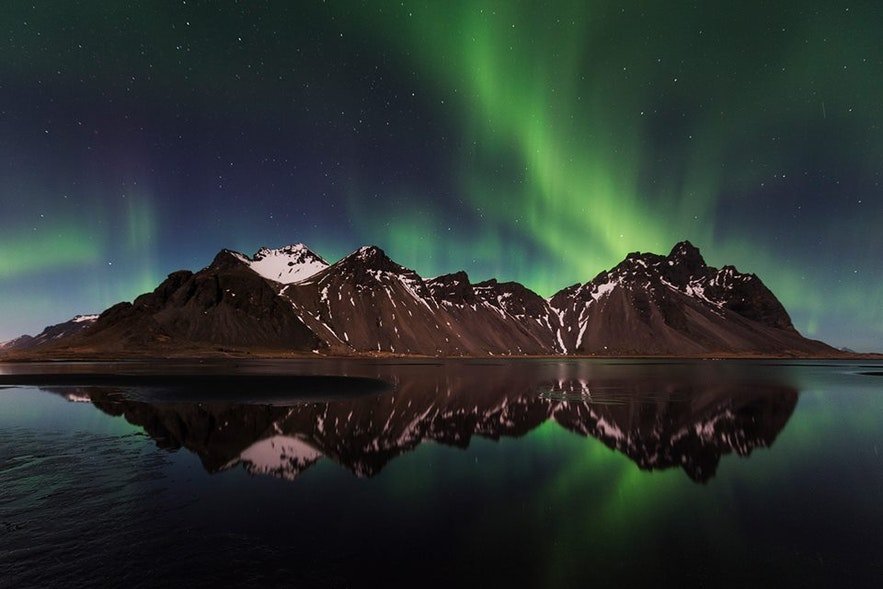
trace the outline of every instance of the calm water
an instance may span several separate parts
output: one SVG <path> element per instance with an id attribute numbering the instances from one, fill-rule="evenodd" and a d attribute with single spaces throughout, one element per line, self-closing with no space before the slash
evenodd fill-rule
<path id="1" fill-rule="evenodd" d="M 53 377 L 0 388 L 0 587 L 187 586 L 407 587 L 768 586 L 788 587 L 881 586 L 883 565 L 883 363 L 606 362 L 576 361 L 426 362 L 262 362 L 231 364 L 0 365 L 0 379 L 22 372 L 52 372 Z M 284 375 L 331 375 L 361 377 L 359 381 L 288 378 Z M 98 372 L 102 377 L 66 379 L 58 376 Z"/>

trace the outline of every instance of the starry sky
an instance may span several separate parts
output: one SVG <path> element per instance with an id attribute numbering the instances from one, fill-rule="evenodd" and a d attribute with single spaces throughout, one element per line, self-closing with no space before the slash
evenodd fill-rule
<path id="1" fill-rule="evenodd" d="M 493 276 L 522 282 L 545 296 L 614 265 L 632 250 L 666 252 L 679 240 L 690 239 L 713 265 L 731 264 L 759 275 L 783 302 L 802 333 L 857 350 L 883 350 L 883 9 L 877 1 L 845 3 L 811 0 L 770 2 L 466 1 L 141 2 L 72 1 L 11 2 L 0 14 L 0 341 L 151 291 L 170 271 L 204 267 L 223 246 L 252 254 L 258 247 L 303 242 L 331 261 L 364 244 L 378 244 L 395 259 L 426 276 L 465 269 L 475 281 Z"/>

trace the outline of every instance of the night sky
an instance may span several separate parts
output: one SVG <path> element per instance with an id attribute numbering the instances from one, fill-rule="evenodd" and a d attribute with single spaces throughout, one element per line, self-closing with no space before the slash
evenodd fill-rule
<path id="1" fill-rule="evenodd" d="M 252 254 L 258 247 L 303 242 L 331 261 L 368 242 L 383 247 L 394 259 L 426 276 L 465 269 L 475 281 L 493 276 L 522 282 L 545 296 L 614 265 L 632 250 L 666 253 L 677 240 L 690 239 L 713 265 L 729 264 L 759 275 L 781 299 L 804 334 L 858 350 L 883 350 L 883 4 L 807 0 L 774 2 L 493 2 L 440 0 L 432 2 L 140 2 L 12 2 L 0 14 L 0 341 L 152 290 L 170 271 L 204 267 L 223 246 Z"/>

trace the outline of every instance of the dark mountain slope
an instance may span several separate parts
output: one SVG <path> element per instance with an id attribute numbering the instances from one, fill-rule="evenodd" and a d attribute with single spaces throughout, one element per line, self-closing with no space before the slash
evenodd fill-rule
<path id="1" fill-rule="evenodd" d="M 539 337 L 519 318 L 509 313 L 496 299 L 492 303 L 487 300 L 491 295 L 481 293 L 470 284 L 465 272 L 424 281 L 417 273 L 394 262 L 379 247 L 364 247 L 304 281 L 282 288 L 281 295 L 290 301 L 307 325 L 332 348 L 363 352 L 384 352 L 404 354 L 450 355 L 553 354 L 554 349 L 549 343 L 549 333 Z M 530 293 L 544 304 L 536 294 Z"/>
<path id="2" fill-rule="evenodd" d="M 564 289 L 551 298 L 551 306 L 559 312 L 563 326 L 562 338 L 569 352 L 611 355 L 651 354 L 694 355 L 717 353 L 822 354 L 836 352 L 825 344 L 804 338 L 795 330 L 785 309 L 756 275 L 740 273 L 730 265 L 719 270 L 706 265 L 699 251 L 687 241 L 676 245 L 668 256 L 634 253 L 610 271 L 602 272 L 590 282 Z"/>
<path id="3" fill-rule="evenodd" d="M 110 346 L 133 348 L 158 346 L 165 347 L 186 344 L 209 344 L 215 346 L 247 347 L 310 351 L 320 346 L 320 341 L 300 320 L 289 304 L 278 296 L 272 284 L 254 272 L 234 253 L 224 250 L 218 254 L 210 266 L 196 273 L 181 271 L 173 273 L 151 293 L 139 296 L 133 303 L 121 303 L 102 313 L 93 326 L 72 341 L 76 345 L 103 348 Z"/>

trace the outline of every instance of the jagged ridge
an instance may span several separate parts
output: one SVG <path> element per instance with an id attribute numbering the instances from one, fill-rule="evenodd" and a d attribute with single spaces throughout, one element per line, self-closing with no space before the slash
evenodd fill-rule
<path id="1" fill-rule="evenodd" d="M 835 349 L 800 336 L 783 306 L 756 275 L 739 273 L 733 266 L 708 267 L 698 249 L 687 241 L 676 244 L 668 255 L 634 252 L 613 268 L 582 284 L 571 285 L 546 300 L 519 283 L 488 280 L 474 284 L 464 271 L 424 280 L 413 270 L 395 263 L 377 246 L 365 246 L 331 265 L 301 243 L 276 249 L 262 248 L 252 257 L 224 249 L 208 267 L 198 272 L 176 271 L 153 292 L 106 310 L 94 323 L 36 344 L 25 339 L 32 349 L 123 349 L 185 346 L 206 346 L 347 354 L 374 353 L 452 356 L 582 354 L 605 355 L 696 355 L 719 354 L 837 355 Z"/>

